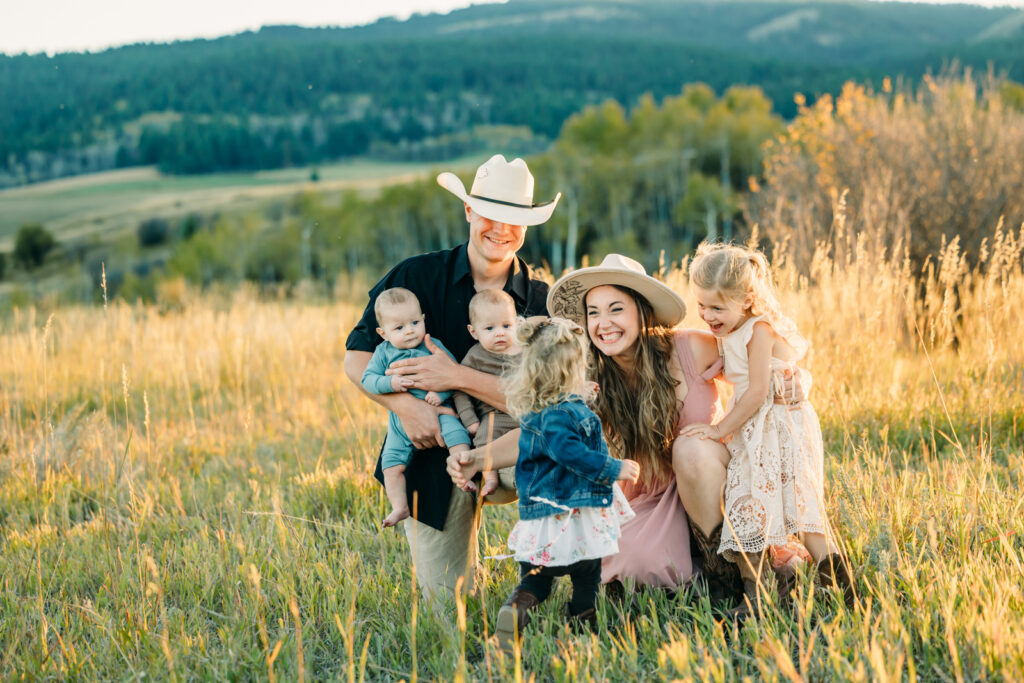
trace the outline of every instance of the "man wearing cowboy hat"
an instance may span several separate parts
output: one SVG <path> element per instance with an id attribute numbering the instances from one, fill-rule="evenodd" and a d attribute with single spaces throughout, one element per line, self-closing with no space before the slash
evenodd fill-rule
<path id="1" fill-rule="evenodd" d="M 462 200 L 469 229 L 469 241 L 455 248 L 414 256 L 401 262 L 370 290 L 368 306 L 346 341 L 345 374 L 357 386 L 377 344 L 381 341 L 375 331 L 374 302 L 382 290 L 402 286 L 417 295 L 424 313 L 430 356 L 395 362 L 387 372 L 411 379 L 413 387 L 429 391 L 460 390 L 502 410 L 506 404 L 496 377 L 456 364 L 433 344 L 430 337 L 437 336 L 460 361 L 475 341 L 469 333 L 468 303 L 477 291 L 500 288 L 512 296 L 520 316 L 546 315 L 547 283 L 532 278 L 527 264 L 515 255 L 525 239 L 526 227 L 548 221 L 561 195 L 540 205 L 533 202 L 534 179 L 522 158 L 509 161 L 497 154 L 478 168 L 469 194 L 454 173 L 440 173 L 437 183 Z M 465 589 L 471 589 L 476 558 L 478 523 L 473 495 L 455 487 L 444 466 L 447 457 L 437 415 L 451 409 L 437 408 L 406 393 L 366 395 L 397 415 L 417 450 L 405 471 L 409 501 L 414 518 L 404 523 L 420 587 L 427 595 L 454 591 L 459 577 L 465 577 Z M 496 502 L 514 501 L 513 482 L 505 481 L 494 497 Z M 379 459 L 376 476 L 381 479 Z"/>

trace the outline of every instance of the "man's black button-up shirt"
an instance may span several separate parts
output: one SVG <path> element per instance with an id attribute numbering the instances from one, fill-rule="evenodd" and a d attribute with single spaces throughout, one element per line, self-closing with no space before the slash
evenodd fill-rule
<path id="1" fill-rule="evenodd" d="M 426 332 L 441 341 L 460 362 L 475 342 L 467 328 L 469 321 L 468 304 L 476 292 L 468 258 L 467 243 L 454 248 L 415 256 L 402 261 L 370 290 L 368 304 L 361 319 L 347 337 L 345 349 L 372 352 L 382 340 L 376 332 L 377 323 L 374 312 L 374 303 L 380 292 L 393 287 L 404 287 L 416 294 L 425 317 Z M 452 489 L 451 480 L 445 471 L 446 449 L 435 448 L 415 453 L 405 472 L 410 505 L 413 510 L 413 493 L 418 493 L 416 518 L 420 521 L 439 530 L 443 528 Z M 514 299 L 518 314 L 523 316 L 546 315 L 547 283 L 531 278 L 529 266 L 517 256 L 503 289 Z M 379 458 L 376 475 L 382 481 Z"/>

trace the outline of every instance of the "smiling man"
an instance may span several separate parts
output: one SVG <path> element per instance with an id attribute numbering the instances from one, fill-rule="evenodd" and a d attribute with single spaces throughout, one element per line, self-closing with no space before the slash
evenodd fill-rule
<path id="1" fill-rule="evenodd" d="M 469 332 L 469 301 L 479 290 L 500 289 L 511 295 L 519 316 L 546 315 L 547 284 L 531 277 L 529 266 L 515 254 L 523 244 L 527 227 L 548 221 L 561 195 L 541 204 L 533 203 L 534 179 L 522 158 L 508 162 L 498 154 L 478 168 L 469 194 L 454 173 L 441 173 L 437 183 L 462 200 L 470 235 L 468 242 L 454 248 L 411 257 L 401 262 L 371 289 L 363 316 L 346 341 L 345 373 L 358 386 L 374 350 L 381 341 L 375 331 L 374 302 L 381 291 L 399 286 L 410 290 L 418 297 L 423 311 L 432 355 L 395 362 L 387 372 L 404 376 L 416 388 L 436 392 L 458 390 L 505 411 L 505 401 L 496 377 L 455 363 L 429 340 L 436 335 L 460 362 L 475 341 Z M 403 522 L 420 586 L 425 594 L 453 593 L 460 577 L 465 577 L 464 587 L 471 590 L 476 559 L 478 523 L 473 495 L 454 486 L 445 468 L 446 452 L 438 417 L 449 408 L 435 407 L 404 392 L 367 396 L 397 415 L 416 450 L 405 472 L 410 509 L 414 518 Z M 494 499 L 506 502 L 515 499 L 514 493 L 499 488 Z M 382 479 L 379 458 L 376 477 Z"/>

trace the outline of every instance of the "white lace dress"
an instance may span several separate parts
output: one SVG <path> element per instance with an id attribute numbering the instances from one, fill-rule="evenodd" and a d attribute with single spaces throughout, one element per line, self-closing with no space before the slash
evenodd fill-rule
<path id="1" fill-rule="evenodd" d="M 719 552 L 729 559 L 735 559 L 738 552 L 750 553 L 759 552 L 772 545 L 787 545 L 787 535 L 801 532 L 826 533 L 823 494 L 823 446 L 818 416 L 807 400 L 795 406 L 774 404 L 772 395 L 784 369 L 795 369 L 795 363 L 806 354 L 808 344 L 790 320 L 782 318 L 772 323 L 773 329 L 793 347 L 798 358 L 791 363 L 772 358 L 772 390 L 758 411 L 735 432 L 727 445 L 730 455 L 725 493 L 725 520 Z M 729 409 L 749 386 L 747 345 L 752 336 L 755 323 L 764 317 L 758 316 L 750 319 L 720 341 L 726 377 L 736 387 Z"/>

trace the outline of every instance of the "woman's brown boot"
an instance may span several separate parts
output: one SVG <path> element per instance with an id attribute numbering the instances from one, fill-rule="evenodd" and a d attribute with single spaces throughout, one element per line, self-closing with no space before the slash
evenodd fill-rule
<path id="1" fill-rule="evenodd" d="M 853 582 L 851 568 L 849 561 L 845 556 L 839 553 L 830 553 L 817 564 L 817 576 L 820 585 L 825 588 L 831 588 L 841 591 L 844 603 L 848 608 L 852 608 L 854 604 Z"/>
<path id="2" fill-rule="evenodd" d="M 787 612 L 792 611 L 793 603 L 791 593 L 796 587 L 797 578 L 795 570 L 791 566 L 786 565 L 777 570 L 773 569 L 768 551 L 764 551 L 753 570 L 759 577 L 761 581 L 743 578 L 743 602 L 728 613 L 733 619 L 744 619 L 750 616 L 757 618 L 761 615 L 761 608 L 767 604 L 767 597 L 765 593 L 773 584 L 777 591 L 777 604 L 780 610 Z"/>
<path id="3" fill-rule="evenodd" d="M 707 535 L 691 520 L 689 524 L 691 536 L 691 548 L 702 561 L 703 569 L 703 579 L 707 587 L 709 597 L 714 600 L 725 600 L 741 598 L 744 593 L 744 586 L 737 565 L 718 554 L 723 525 L 719 524 Z"/>

